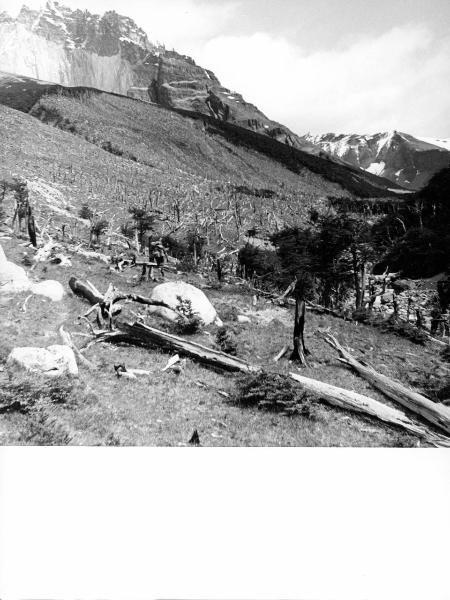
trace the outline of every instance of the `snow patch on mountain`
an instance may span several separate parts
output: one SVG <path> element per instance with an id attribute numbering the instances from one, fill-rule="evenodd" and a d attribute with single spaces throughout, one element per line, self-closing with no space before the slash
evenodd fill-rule
<path id="1" fill-rule="evenodd" d="M 375 175 L 382 176 L 384 172 L 386 166 L 385 162 L 381 161 L 382 162 L 374 162 L 369 165 L 365 170 Z"/>
<path id="2" fill-rule="evenodd" d="M 418 139 L 432 145 L 438 146 L 443 148 L 446 150 L 450 151 L 450 138 L 445 139 L 439 138 L 423 137 L 419 137 L 416 139 Z"/>
<path id="3" fill-rule="evenodd" d="M 323 151 L 353 166 L 361 168 L 371 173 L 388 179 L 403 186 L 413 189 L 418 189 L 425 185 L 434 173 L 450 165 L 450 139 L 420 138 L 394 130 L 386 132 L 368 135 L 348 134 L 336 134 L 330 133 L 319 135 L 312 135 L 308 134 L 302 138 L 306 142 Z"/>

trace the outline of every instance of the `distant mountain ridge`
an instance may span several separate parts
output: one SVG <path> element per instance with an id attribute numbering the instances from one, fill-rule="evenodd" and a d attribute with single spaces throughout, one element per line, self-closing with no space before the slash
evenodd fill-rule
<path id="1" fill-rule="evenodd" d="M 241 95 L 223 87 L 213 72 L 197 65 L 193 59 L 149 41 L 145 32 L 130 18 L 108 11 L 102 16 L 78 9 L 74 10 L 49 0 L 42 10 L 33 10 L 23 6 L 16 20 L 5 13 L 0 13 L 0 71 L 21 75 L 66 86 L 86 86 L 126 95 L 160 104 L 166 107 L 202 114 L 252 130 L 294 147 L 303 148 L 310 145 L 283 125 L 269 119 L 255 106 L 244 101 Z"/>
<path id="2" fill-rule="evenodd" d="M 408 134 L 396 131 L 373 134 L 374 135 L 342 134 L 329 133 L 320 135 L 306 135 L 303 139 L 322 151 L 350 165 L 359 167 L 367 171 L 388 179 L 404 187 L 415 190 L 422 188 L 436 172 L 450 165 L 450 139 L 418 138 Z"/>

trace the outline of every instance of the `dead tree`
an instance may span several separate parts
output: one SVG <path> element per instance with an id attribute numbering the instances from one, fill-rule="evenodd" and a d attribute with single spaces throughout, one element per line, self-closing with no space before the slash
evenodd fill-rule
<path id="1" fill-rule="evenodd" d="M 223 275 L 222 268 L 221 260 L 218 258 L 217 257 L 216 264 L 216 269 L 218 281 L 221 282 L 222 280 Z"/>
<path id="2" fill-rule="evenodd" d="M 34 216 L 33 216 L 31 207 L 28 204 L 27 211 L 27 227 L 30 240 L 32 244 L 35 249 L 37 247 L 36 226 Z"/>
<path id="3" fill-rule="evenodd" d="M 291 361 L 299 361 L 302 365 L 309 366 L 305 357 L 311 353 L 306 349 L 304 339 L 304 330 L 306 310 L 306 302 L 304 296 L 304 286 L 302 281 L 297 281 L 295 288 L 296 299 L 294 329 L 293 336 L 293 344 L 294 348 L 290 358 Z"/>

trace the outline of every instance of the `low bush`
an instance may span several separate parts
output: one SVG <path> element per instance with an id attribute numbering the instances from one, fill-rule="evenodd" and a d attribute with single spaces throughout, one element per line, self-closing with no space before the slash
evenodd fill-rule
<path id="1" fill-rule="evenodd" d="M 94 214 L 92 210 L 89 206 L 89 205 L 85 203 L 81 207 L 78 214 L 80 218 L 84 219 L 89 220 L 93 217 Z"/>
<path id="2" fill-rule="evenodd" d="M 221 303 L 216 303 L 216 308 L 218 313 L 223 321 L 236 322 L 239 314 L 239 310 L 236 306 L 223 302 Z"/>
<path id="3" fill-rule="evenodd" d="M 222 352 L 233 356 L 237 356 L 237 339 L 235 333 L 226 326 L 223 326 L 218 329 L 216 336 L 216 342 L 220 348 Z"/>
<path id="4" fill-rule="evenodd" d="M 178 315 L 176 323 L 176 331 L 180 334 L 194 334 L 198 332 L 203 325 L 203 322 L 197 313 L 193 311 L 191 300 L 182 298 L 181 296 L 177 296 L 178 302 L 176 308 Z"/>
<path id="5" fill-rule="evenodd" d="M 247 374 L 240 377 L 237 381 L 234 399 L 237 404 L 248 407 L 256 407 L 277 412 L 282 412 L 289 415 L 301 415 L 315 420 L 318 416 L 317 408 L 312 401 L 313 397 L 287 377 L 276 373 L 269 373 L 264 371 L 256 374 Z"/>
<path id="6" fill-rule="evenodd" d="M 72 393 L 73 388 L 73 384 L 71 380 L 63 378 L 47 380 L 24 378 L 11 381 L 2 385 L 0 389 L 0 411 L 4 412 L 11 411 L 27 412 L 39 403 L 67 403 Z"/>
<path id="7" fill-rule="evenodd" d="M 445 362 L 450 363 L 450 345 L 449 345 L 442 350 L 440 354 L 441 359 Z"/>

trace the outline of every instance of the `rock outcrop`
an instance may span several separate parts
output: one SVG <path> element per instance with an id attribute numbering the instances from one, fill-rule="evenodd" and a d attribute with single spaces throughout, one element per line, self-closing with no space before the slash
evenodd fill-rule
<path id="1" fill-rule="evenodd" d="M 145 32 L 132 20 L 109 10 L 102 16 L 79 10 L 73 10 L 50 0 L 42 10 L 32 10 L 24 6 L 16 20 L 5 13 L 0 13 L 0 71 L 66 86 L 85 86 L 122 94 L 168 107 L 210 117 L 217 120 L 232 123 L 271 137 L 281 142 L 300 148 L 310 145 L 284 126 L 267 118 L 257 107 L 244 101 L 241 95 L 223 87 L 213 72 L 198 65 L 189 57 L 150 42 Z"/>
<path id="2" fill-rule="evenodd" d="M 70 375 L 74 376 L 78 375 L 78 369 L 74 353 L 72 349 L 65 345 L 53 345 L 46 348 L 28 347 L 17 347 L 12 350 L 7 359 L 6 365 L 9 371 L 14 371 L 15 369 L 24 370 L 33 373 L 39 373 L 49 377 L 58 377 L 64 375 Z"/>
<path id="3" fill-rule="evenodd" d="M 149 306 L 148 311 L 161 317 L 166 320 L 174 322 L 177 318 L 177 313 L 173 311 L 179 306 L 179 298 L 190 301 L 192 310 L 202 321 L 206 326 L 214 323 L 221 326 L 222 322 L 218 316 L 216 310 L 207 297 L 204 292 L 192 285 L 181 281 L 175 281 L 173 282 L 167 282 L 156 286 L 153 290 L 151 296 L 152 300 L 162 301 L 173 309 L 173 310 L 157 306 Z"/>
<path id="4" fill-rule="evenodd" d="M 415 190 L 423 187 L 436 172 L 450 165 L 450 140 L 434 140 L 430 138 L 419 139 L 404 133 L 395 131 L 371 135 L 343 134 L 338 135 L 331 133 L 316 136 L 308 135 L 303 138 L 307 142 L 311 143 L 317 149 L 353 166 L 359 167 L 371 173 L 388 179 L 406 188 Z"/>

